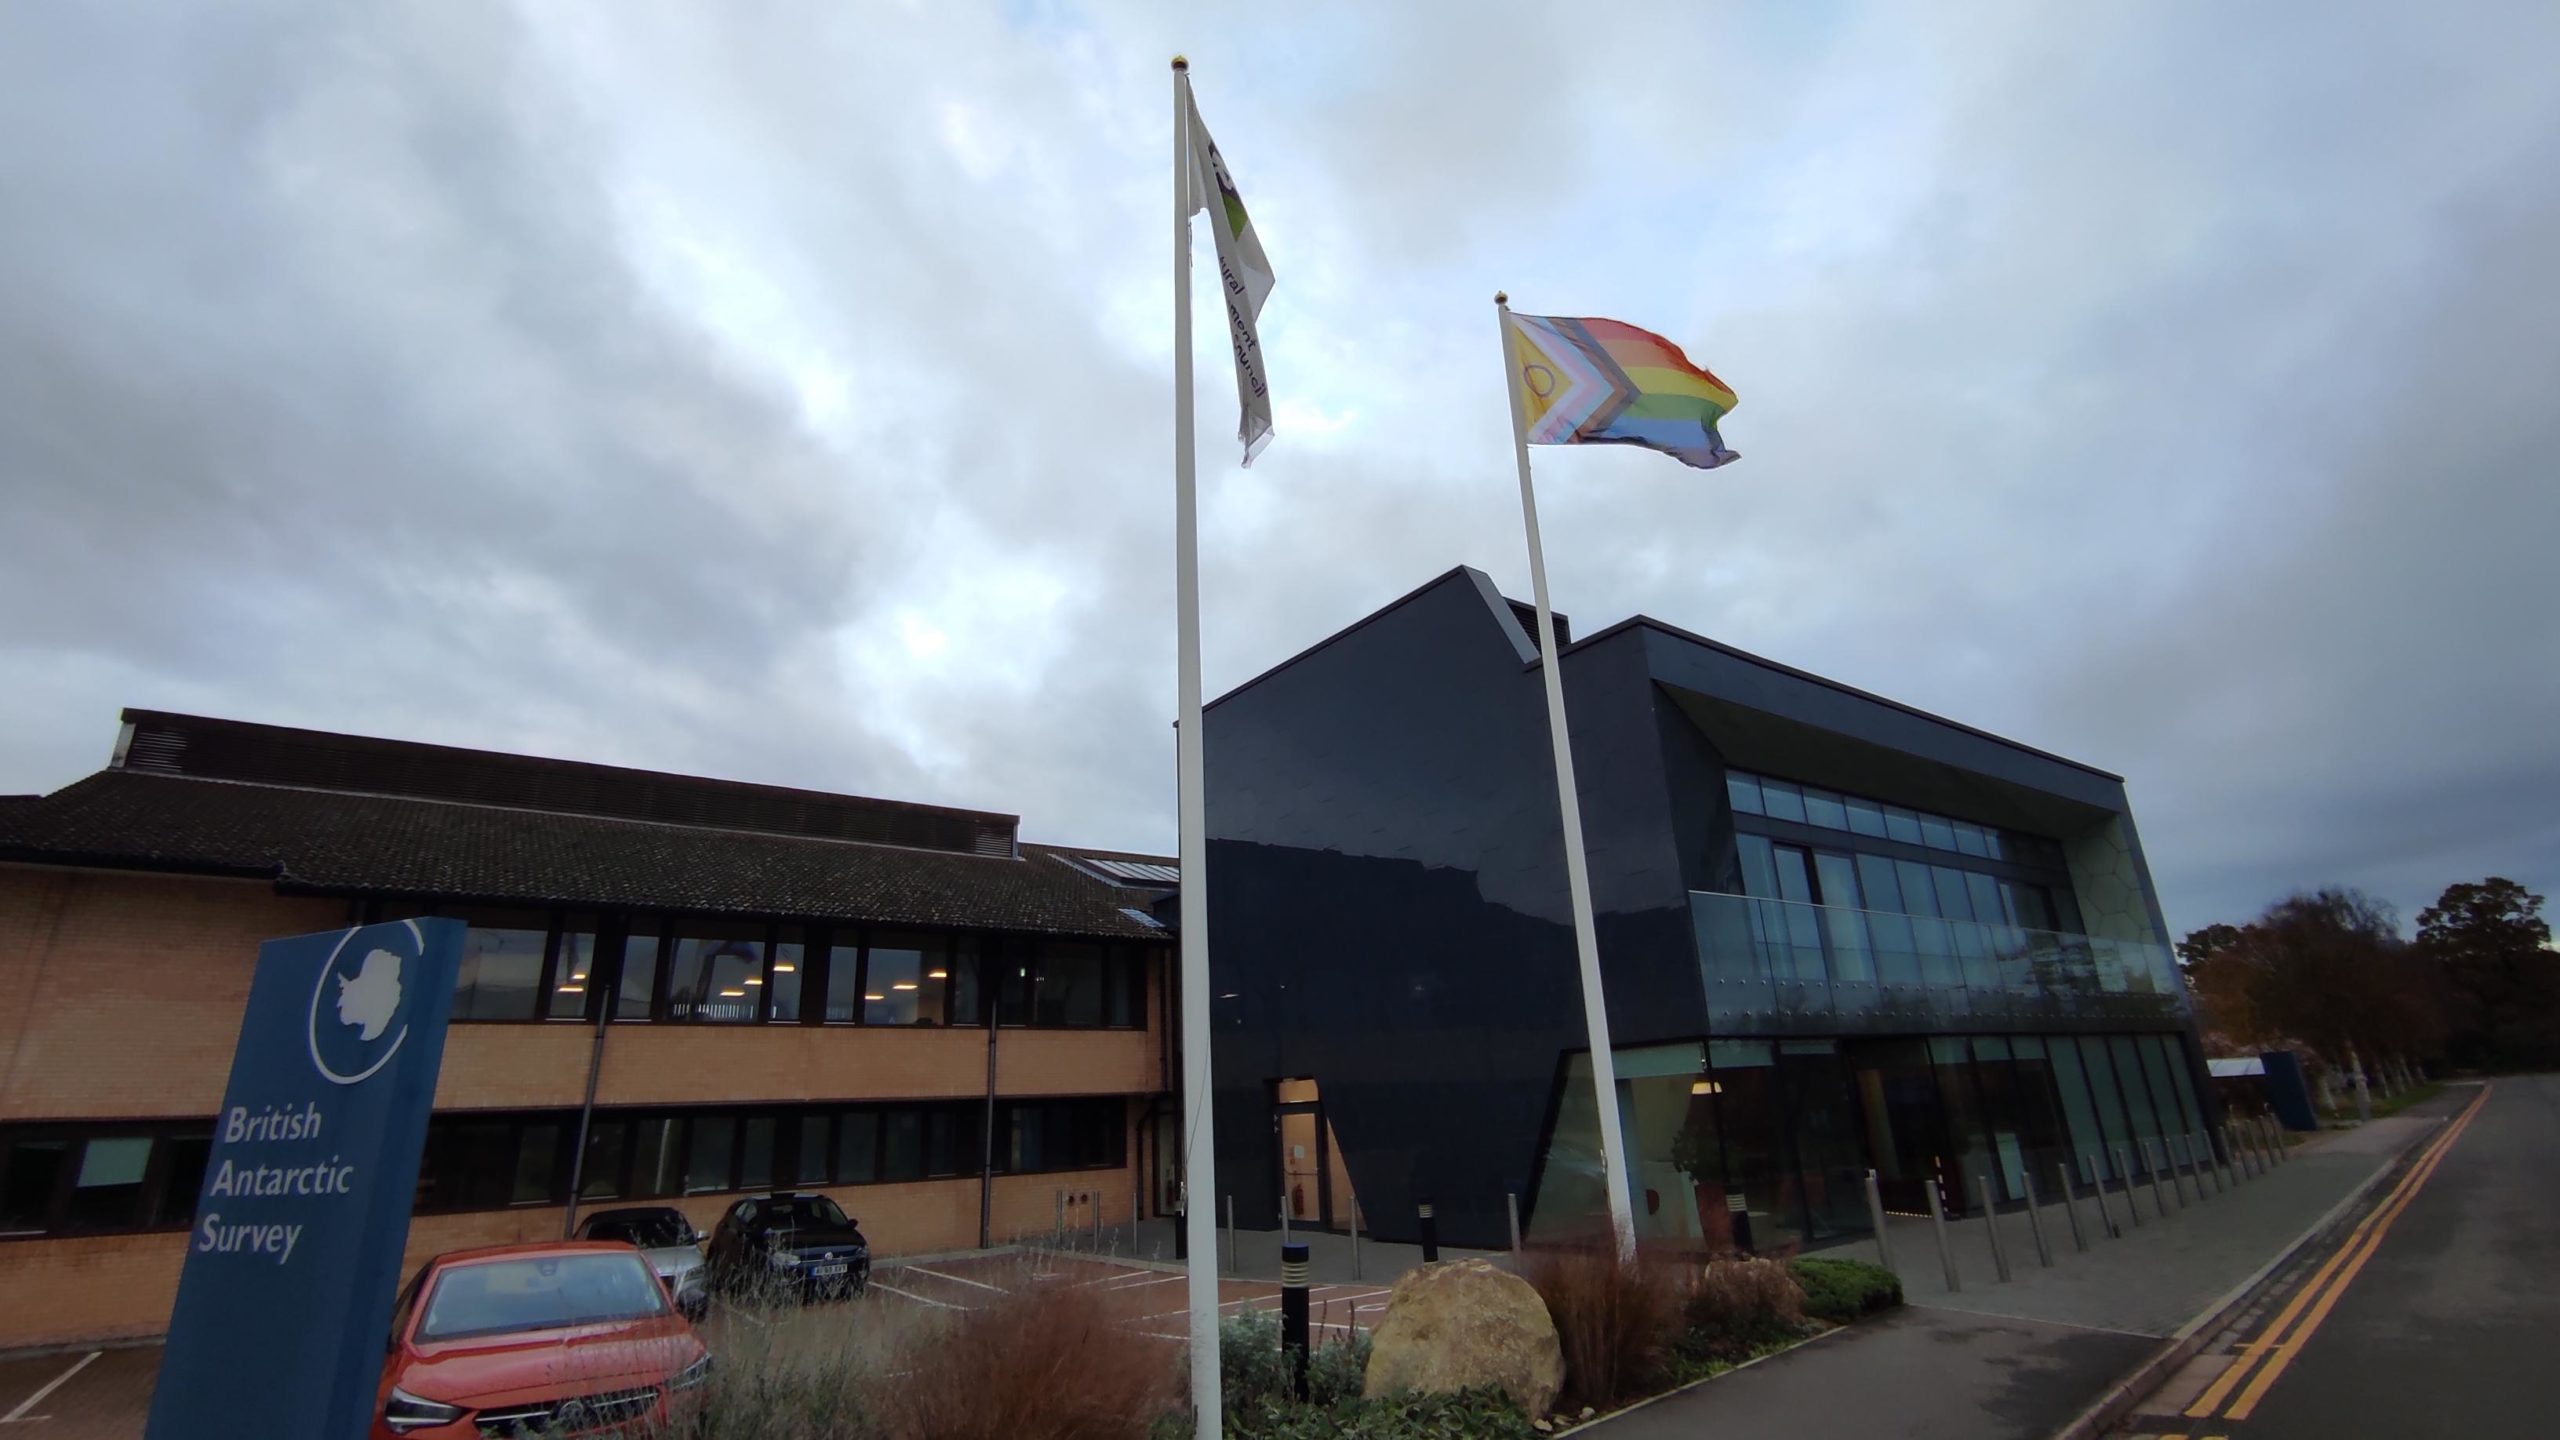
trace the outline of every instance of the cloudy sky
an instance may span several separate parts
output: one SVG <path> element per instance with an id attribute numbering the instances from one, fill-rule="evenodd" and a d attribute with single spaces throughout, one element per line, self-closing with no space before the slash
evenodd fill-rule
<path id="1" fill-rule="evenodd" d="M 1280 433 L 1251 471 L 1234 470 L 1223 336 L 1200 334 L 1206 675 L 1213 694 L 1460 561 L 1526 593 L 1490 293 L 1542 312 L 1619 316 L 1677 337 L 1744 397 L 1725 434 L 1748 458 L 1711 475 L 1633 451 L 1540 452 L 1557 603 L 1586 631 L 1638 611 L 2126 774 L 2173 926 L 2244 916 L 2294 886 L 2352 882 L 2415 912 L 2445 883 L 2494 871 L 2560 888 L 2560 85 L 2560 8 L 2504 6 L 1441 4 L 286 4 L 126 7 L 26 0 L 0 20 L 0 793 L 51 790 L 99 766 L 127 703 L 1001 809 L 1032 837 L 1155 849 L 1172 845 L 1168 55 L 1182 49 L 1280 277 L 1263 321 Z"/>

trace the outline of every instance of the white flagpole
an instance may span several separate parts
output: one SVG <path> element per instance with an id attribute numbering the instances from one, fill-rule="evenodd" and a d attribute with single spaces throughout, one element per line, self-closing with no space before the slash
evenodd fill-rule
<path id="1" fill-rule="evenodd" d="M 1620 1257 L 1632 1260 L 1635 1246 L 1629 1178 L 1625 1163 L 1614 1070 L 1592 910 L 1583 833 L 1562 688 L 1560 657 L 1552 616 L 1531 475 L 1518 363 L 1506 295 L 1495 296 L 1505 364 L 1505 389 L 1509 399 L 1535 603 L 1571 903 L 1609 1210 Z"/>
<path id="2" fill-rule="evenodd" d="M 1181 1037 L 1185 1118 L 1184 1154 L 1191 1382 L 1196 1435 L 1211 1440 L 1223 1434 L 1210 1054 L 1210 983 L 1206 956 L 1205 813 L 1196 523 L 1190 252 L 1192 185 L 1197 162 L 1186 61 L 1179 55 L 1172 60 L 1175 105 L 1174 390 L 1175 556 L 1178 626 L 1178 713 L 1177 744 Z"/>

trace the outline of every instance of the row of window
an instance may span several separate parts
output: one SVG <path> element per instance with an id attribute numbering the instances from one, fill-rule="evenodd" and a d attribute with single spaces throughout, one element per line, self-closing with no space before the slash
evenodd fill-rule
<path id="1" fill-rule="evenodd" d="M 469 925 L 458 970 L 453 1018 L 457 1021 L 591 1020 L 607 1005 L 616 1021 L 727 1024 L 775 1023 L 886 1026 L 1032 1026 L 1058 1028 L 1143 1028 L 1149 951 L 1137 946 L 785 924 L 646 917 L 599 917 L 568 912 L 478 912 L 463 915 Z"/>
<path id="2" fill-rule="evenodd" d="M 1737 837 L 1746 894 L 1761 898 L 2046 931 L 2077 928 L 2077 914 L 2058 914 L 2053 892 L 2044 885 L 1995 877 L 1976 871 L 1872 855 L 1813 850 L 1746 834 Z"/>
<path id="3" fill-rule="evenodd" d="M 1732 806 L 1739 813 L 1811 825 L 1967 855 L 2061 869 L 2064 862 L 2059 844 L 2045 837 L 1986 826 L 1819 788 L 1728 770 L 1727 784 Z"/>
<path id="4" fill-rule="evenodd" d="M 577 1182 L 581 1203 L 765 1190 L 781 1186 L 842 1186 L 978 1176 L 988 1160 L 999 1175 L 1122 1167 L 1126 1162 L 1126 1105 L 1118 1096 L 996 1102 L 993 1156 L 984 1144 L 987 1107 L 983 1100 L 874 1105 L 597 1113 L 592 1118 Z M 77 1132 L 47 1126 L 0 1133 L 0 1237 L 185 1227 L 193 1215 L 211 1148 L 210 1124 L 202 1121 Z M 436 1116 L 430 1122 L 413 1209 L 421 1213 L 564 1204 L 568 1197 L 579 1120 L 575 1110 Z"/>

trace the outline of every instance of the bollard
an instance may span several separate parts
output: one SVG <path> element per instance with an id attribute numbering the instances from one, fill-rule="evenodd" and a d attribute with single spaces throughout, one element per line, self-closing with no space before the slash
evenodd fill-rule
<path id="1" fill-rule="evenodd" d="M 2243 1120 L 2240 1129 L 2240 1135 L 2243 1151 L 2248 1157 L 2252 1178 L 2261 1178 L 2266 1174 L 2271 1162 L 2263 1147 L 2263 1133 L 2256 1117 Z"/>
<path id="2" fill-rule="evenodd" d="M 2123 1146 L 2115 1147 L 2121 1191 L 2128 1209 L 2133 1228 L 2141 1228 L 2143 1222 L 2132 1186 L 2132 1167 L 2128 1148 Z"/>
<path id="3" fill-rule="evenodd" d="M 1518 1197 L 1516 1192 L 1506 1192 L 1511 1253 L 1516 1257 L 1521 1253 L 1522 1241 L 1519 1217 Z"/>
<path id="4" fill-rule="evenodd" d="M 2053 1258 L 2041 1219 L 2040 1211 L 2034 1191 L 2031 1171 L 2022 1169 L 2020 1179 L 2033 1239 L 2037 1250 L 2041 1268 L 2053 1268 Z"/>
<path id="5" fill-rule="evenodd" d="M 2085 1254 L 2088 1247 L 2072 1186 L 2069 1167 L 2057 1161 L 2056 1169 L 2058 1181 L 2076 1252 Z"/>
<path id="6" fill-rule="evenodd" d="M 1738 1190 L 1727 1195 L 1727 1207 L 1730 1229 L 1735 1249 L 1746 1256 L 1755 1252 L 1746 1195 Z"/>
<path id="7" fill-rule="evenodd" d="M 2218 1180 L 2225 1192 L 2236 1188 L 2241 1177 L 2236 1162 L 2238 1157 L 2233 1149 L 2230 1127 L 2227 1122 L 2217 1128 L 2213 1137 L 2219 1141 L 2217 1149 Z"/>
<path id="8" fill-rule="evenodd" d="M 2187 1190 L 2188 1177 L 2182 1170 L 2181 1155 L 2184 1149 L 2182 1138 L 2174 1136 L 2164 1136 L 2161 1143 L 2163 1161 L 2168 1170 L 2171 1191 L 2182 1211 L 2190 1202 Z M 2194 1201 L 2201 1203 L 2200 1185 Z"/>
<path id="9" fill-rule="evenodd" d="M 1948 1241 L 1939 1184 L 1934 1176 L 1924 1183 L 1930 1206 L 1930 1213 L 1947 1288 L 1950 1293 L 1960 1292 L 1961 1287 L 1956 1265 Z"/>
<path id="10" fill-rule="evenodd" d="M 1279 1197 L 1278 1212 L 1279 1210 L 1281 1240 L 1285 1246 L 1291 1240 L 1291 1215 L 1288 1195 L 1284 1191 Z"/>
<path id="11" fill-rule="evenodd" d="M 1063 1247 L 1063 1241 L 1066 1231 L 1066 1192 L 1062 1191 L 1053 1191 L 1054 1210 L 1053 1235 Z"/>
<path id="12" fill-rule="evenodd" d="M 2103 1231 L 2107 1238 L 2120 1238 L 2123 1231 L 2114 1220 L 2107 1200 L 2102 1167 L 2097 1158 L 2093 1156 L 2090 1167 L 2092 1188 L 2100 1214 Z"/>
<path id="13" fill-rule="evenodd" d="M 1174 1259 L 1187 1261 L 1188 1255 L 1187 1195 L 1187 1189 L 1177 1193 L 1177 1201 L 1174 1211 L 1175 1224 L 1174 1239 Z"/>
<path id="14" fill-rule="evenodd" d="M 2191 1152 L 2200 1153 L 2204 1176 L 2211 1182 L 2214 1194 L 2218 1196 L 2223 1193 L 2225 1188 L 2212 1138 L 2209 1133 L 2196 1136 L 2191 1142 Z"/>
<path id="15" fill-rule="evenodd" d="M 1998 1280 L 2007 1284 L 2012 1278 L 2003 1243 L 1996 1221 L 1996 1212 L 1990 1175 L 1986 1172 L 1978 1177 L 1978 1192 L 1983 1208 L 1983 1217 L 1989 1238 Z"/>
<path id="16" fill-rule="evenodd" d="M 1236 1229 L 1232 1194 L 1225 1198 L 1225 1212 L 1227 1235 L 1227 1268 L 1230 1273 L 1237 1272 L 1240 1268 L 1237 1246 Z"/>
<path id="17" fill-rule="evenodd" d="M 2146 1138 L 2139 1142 L 2140 1153 L 2149 1173 L 2150 1186 L 2155 1200 L 2156 1214 L 2165 1219 L 2169 1212 L 2162 1183 L 2162 1163 L 2154 1157 L 2151 1141 Z"/>
<path id="18" fill-rule="evenodd" d="M 1303 1404 L 1309 1397 L 1309 1324 L 1308 1243 L 1291 1241 L 1281 1245 L 1281 1343 L 1285 1367 L 1294 1395 Z"/>
<path id="19" fill-rule="evenodd" d="M 1101 1192 L 1097 1191 L 1092 1194 L 1094 1253 L 1100 1255 L 1103 1245 L 1103 1225 Z"/>
<path id="20" fill-rule="evenodd" d="M 1417 1204 L 1417 1214 L 1421 1252 L 1423 1263 L 1435 1263 L 1438 1259 L 1438 1249 L 1435 1210 L 1432 1202 L 1424 1201 Z"/>
<path id="21" fill-rule="evenodd" d="M 1881 1202 L 1877 1171 L 1871 1169 L 1866 1172 L 1864 1187 L 1880 1261 L 1883 1267 L 1899 1276 L 1889 1234 L 1887 1217 Z"/>

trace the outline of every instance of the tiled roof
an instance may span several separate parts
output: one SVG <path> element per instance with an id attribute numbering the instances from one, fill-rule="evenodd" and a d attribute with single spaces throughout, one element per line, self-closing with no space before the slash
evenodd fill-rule
<path id="1" fill-rule="evenodd" d="M 473 901 L 746 914 L 1160 940 L 1165 934 L 1122 912 L 1129 894 L 1060 864 L 804 836 L 507 808 L 501 806 L 109 770 L 26 804 L 0 804 L 0 859 L 266 876 L 288 891 L 459 898 Z"/>

